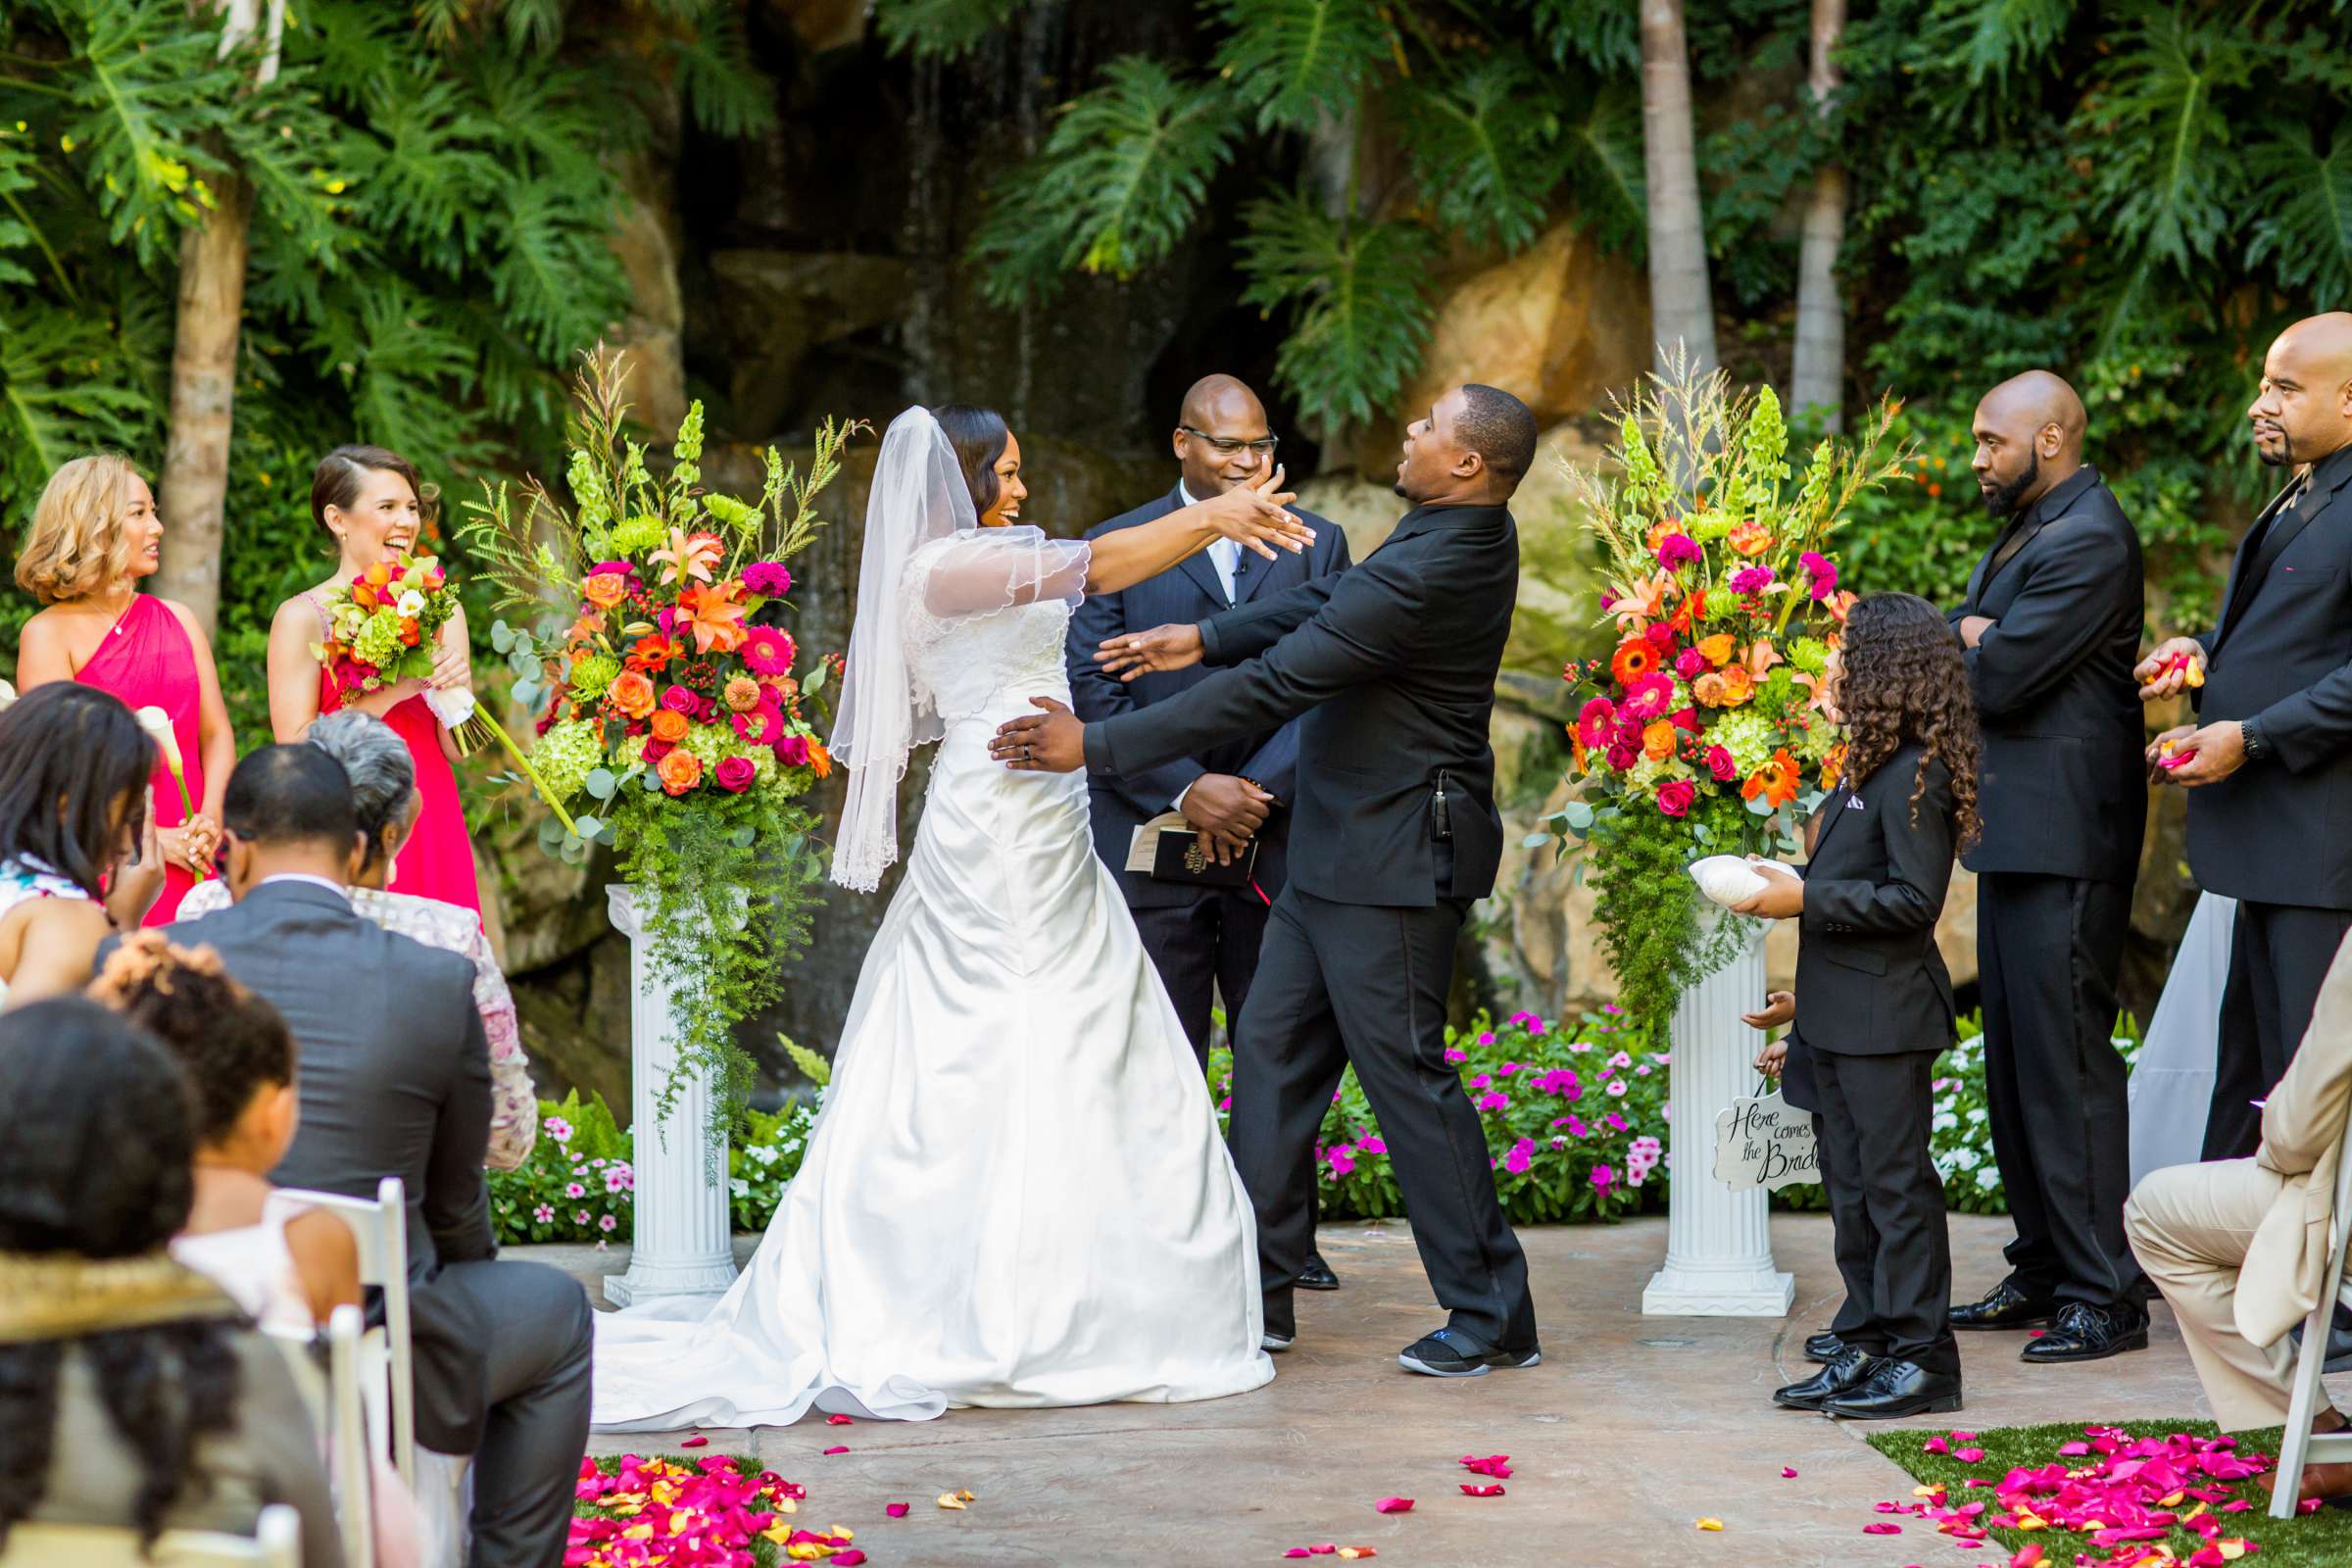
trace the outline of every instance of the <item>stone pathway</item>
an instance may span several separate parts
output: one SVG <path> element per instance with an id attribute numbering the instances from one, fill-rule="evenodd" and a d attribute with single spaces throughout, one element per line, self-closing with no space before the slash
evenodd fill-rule
<path id="1" fill-rule="evenodd" d="M 1269 1389 L 1217 1402 L 1020 1412 L 952 1411 L 938 1422 L 710 1432 L 710 1452 L 750 1451 L 810 1492 L 799 1523 L 850 1526 L 877 1568 L 1274 1562 L 1293 1544 L 1368 1544 L 1396 1565 L 1607 1564 L 1614 1568 L 1956 1565 L 1973 1563 L 1941 1541 L 1863 1537 L 1875 1500 L 1909 1497 L 1909 1480 L 1862 1442 L 1863 1429 L 1771 1408 L 1769 1392 L 1802 1372 L 1801 1338 L 1825 1322 L 1838 1298 L 1826 1215 L 1776 1215 L 1772 1227 L 1779 1260 L 1798 1276 L 1797 1311 L 1788 1321 L 1642 1318 L 1640 1289 L 1664 1252 L 1664 1220 L 1526 1230 L 1546 1360 L 1540 1368 L 1453 1383 L 1415 1378 L 1396 1369 L 1395 1352 L 1439 1321 L 1402 1223 L 1326 1226 L 1321 1249 L 1347 1283 L 1337 1296 L 1300 1295 L 1300 1338 Z M 2177 1332 L 2161 1308 L 2150 1350 L 2082 1367 L 2030 1369 L 2015 1359 L 2024 1336 L 1968 1337 L 1966 1429 L 2044 1421 L 2187 1417 L 2207 1412 Z M 1971 1295 L 1998 1279 L 2007 1220 L 1952 1216 L 1958 1290 Z M 507 1250 L 564 1265 L 590 1283 L 623 1265 L 626 1252 L 545 1247 Z M 1461 1454 L 1510 1454 L 1505 1496 L 1464 1497 Z M 593 1451 L 670 1449 L 674 1440 L 598 1438 Z M 1391 1494 L 1417 1498 L 1413 1512 L 1382 1517 L 1371 1504 Z M 938 1509 L 937 1494 L 962 1488 L 978 1497 L 963 1513 Z M 1722 1534 L 1695 1532 L 1698 1516 L 1720 1517 Z M 913 1504 L 906 1520 L 885 1518 L 888 1501 Z"/>

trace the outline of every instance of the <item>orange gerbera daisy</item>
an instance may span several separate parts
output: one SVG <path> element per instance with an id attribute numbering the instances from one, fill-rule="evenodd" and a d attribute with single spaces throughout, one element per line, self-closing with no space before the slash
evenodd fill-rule
<path id="1" fill-rule="evenodd" d="M 1742 798 L 1753 800 L 1761 796 L 1774 809 L 1795 799 L 1801 785 L 1801 767 L 1786 749 L 1776 751 L 1771 760 L 1753 773 L 1742 786 Z"/>
<path id="2" fill-rule="evenodd" d="M 1621 687 L 1630 688 L 1643 676 L 1656 669 L 1660 662 L 1659 650 L 1644 637 L 1638 636 L 1626 639 L 1611 656 L 1610 666 L 1612 675 Z"/>

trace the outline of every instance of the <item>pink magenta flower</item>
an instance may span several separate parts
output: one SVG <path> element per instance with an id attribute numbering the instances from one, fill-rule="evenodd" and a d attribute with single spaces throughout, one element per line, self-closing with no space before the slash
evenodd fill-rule
<path id="1" fill-rule="evenodd" d="M 1577 726 L 1579 738 L 1588 749 L 1605 747 L 1614 731 L 1616 713 L 1614 705 L 1605 697 L 1594 697 L 1587 702 L 1580 710 Z"/>
<path id="2" fill-rule="evenodd" d="M 617 1220 L 613 1215 L 606 1214 L 598 1219 L 598 1226 L 600 1230 L 609 1233 L 616 1230 Z"/>
<path id="3" fill-rule="evenodd" d="M 807 738 L 797 733 L 788 733 L 774 743 L 774 751 L 779 761 L 788 766 L 806 766 L 811 761 Z"/>
<path id="4" fill-rule="evenodd" d="M 1533 1164 L 1534 1143 L 1531 1138 L 1521 1137 L 1513 1146 L 1506 1155 L 1503 1163 L 1506 1170 L 1513 1174 L 1525 1174 Z"/>
<path id="5" fill-rule="evenodd" d="M 630 1185 L 628 1173 L 621 1167 L 615 1166 L 605 1170 L 603 1179 L 609 1194 L 618 1194 Z"/>
<path id="6" fill-rule="evenodd" d="M 742 793 L 750 788 L 757 778 L 757 766 L 751 759 L 739 756 L 731 756 L 721 760 L 714 770 L 714 778 L 719 788 L 729 793 Z"/>
<path id="7" fill-rule="evenodd" d="M 1345 1177 L 1352 1174 L 1357 1166 L 1350 1146 L 1342 1145 L 1331 1150 L 1326 1157 L 1335 1176 Z"/>
<path id="8" fill-rule="evenodd" d="M 756 626 L 751 629 L 739 651 L 745 665 L 757 674 L 781 675 L 789 673 L 797 655 L 793 639 L 779 627 Z"/>
<path id="9" fill-rule="evenodd" d="M 565 1120 L 560 1117 L 548 1117 L 543 1124 L 544 1129 L 559 1144 L 566 1144 L 572 1136 L 573 1130 Z"/>
<path id="10" fill-rule="evenodd" d="M 683 685 L 671 684 L 663 693 L 661 700 L 662 707 L 684 714 L 691 718 L 699 716 L 703 701 L 699 695 Z"/>
<path id="11" fill-rule="evenodd" d="M 1699 546 L 1686 534 L 1678 532 L 1666 535 L 1658 544 L 1654 554 L 1660 565 L 1668 570 L 1679 570 L 1683 565 L 1696 563 L 1701 560 L 1703 554 Z"/>
<path id="12" fill-rule="evenodd" d="M 1361 1139 L 1356 1147 L 1359 1153 L 1378 1155 L 1386 1155 L 1388 1150 L 1384 1140 L 1376 1136 Z"/>
<path id="13" fill-rule="evenodd" d="M 1686 816 L 1694 803 L 1696 792 L 1695 785 L 1688 779 L 1672 779 L 1660 786 L 1657 796 L 1657 804 L 1661 813 L 1670 818 L 1678 819 Z"/>
<path id="14" fill-rule="evenodd" d="M 533 1210 L 533 1217 L 535 1221 L 542 1224 L 552 1222 L 556 1216 L 556 1212 L 551 1205 L 541 1203 Z"/>
<path id="15" fill-rule="evenodd" d="M 1508 1096 L 1498 1092 L 1491 1092 L 1481 1096 L 1477 1102 L 1477 1108 L 1483 1112 L 1495 1112 L 1506 1110 L 1510 1103 Z"/>
<path id="16" fill-rule="evenodd" d="M 568 1199 L 577 1200 L 583 1198 L 587 1190 L 577 1182 L 567 1183 L 564 1195 Z"/>
<path id="17" fill-rule="evenodd" d="M 764 703 L 747 713 L 731 714 L 733 725 L 740 738 L 751 744 L 778 747 L 785 734 L 785 721 L 781 710 L 771 703 Z"/>
<path id="18" fill-rule="evenodd" d="M 1764 566 L 1748 566 L 1737 571 L 1731 579 L 1731 587 L 1733 592 L 1743 597 L 1753 598 L 1761 594 L 1776 581 L 1774 570 Z"/>
<path id="19" fill-rule="evenodd" d="M 1627 1092 L 1627 1085 L 1623 1079 L 1611 1077 L 1606 1084 L 1606 1092 L 1613 1097 L 1623 1097 Z"/>
<path id="20" fill-rule="evenodd" d="M 747 566 L 742 574 L 744 585 L 750 592 L 766 597 L 775 597 L 789 592 L 793 581 L 792 573 L 779 563 L 758 562 Z"/>
<path id="21" fill-rule="evenodd" d="M 1492 1076 L 1483 1072 L 1474 1076 L 1467 1081 L 1467 1088 L 1475 1090 L 1484 1090 L 1492 1086 Z"/>
<path id="22" fill-rule="evenodd" d="M 1629 1130 L 1629 1124 L 1621 1114 L 1611 1109 L 1604 1117 L 1604 1121 L 1612 1130 L 1622 1132 Z"/>
<path id="23" fill-rule="evenodd" d="M 1694 679 L 1709 668 L 1705 657 L 1693 649 L 1686 649 L 1675 658 L 1674 664 L 1675 671 L 1686 680 Z"/>
<path id="24" fill-rule="evenodd" d="M 1704 760 L 1711 775 L 1717 782 L 1732 782 L 1738 775 L 1737 765 L 1729 750 L 1719 744 L 1708 746 L 1704 756 Z"/>
<path id="25" fill-rule="evenodd" d="M 1590 1182 L 1593 1188 L 1604 1193 L 1611 1187 L 1615 1180 L 1615 1173 L 1611 1165 L 1605 1164 L 1595 1164 L 1591 1173 Z"/>
<path id="26" fill-rule="evenodd" d="M 1640 724 L 1663 716 L 1671 706 L 1674 694 L 1672 678 L 1660 672 L 1653 671 L 1642 677 L 1628 688 L 1620 711 Z"/>
<path id="27" fill-rule="evenodd" d="M 1809 575 L 1809 591 L 1811 598 L 1817 602 L 1826 602 L 1836 589 L 1838 578 L 1838 567 L 1819 553 L 1808 551 L 1800 556 L 1799 564 Z"/>
<path id="28" fill-rule="evenodd" d="M 582 1225 L 590 1224 L 591 1216 L 587 1210 L 583 1209 L 575 1212 L 575 1222 Z"/>
<path id="29" fill-rule="evenodd" d="M 1444 1058 L 1446 1062 L 1455 1064 L 1464 1063 L 1469 1059 L 1467 1052 L 1454 1048 L 1448 1047 L 1443 1052 Z"/>

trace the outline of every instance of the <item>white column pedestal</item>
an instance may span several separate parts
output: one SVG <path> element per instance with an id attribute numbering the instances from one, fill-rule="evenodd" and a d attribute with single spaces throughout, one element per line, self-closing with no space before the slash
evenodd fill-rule
<path id="1" fill-rule="evenodd" d="M 1766 996 L 1761 926 L 1740 956 L 1682 996 L 1672 1024 L 1670 1148 L 1672 1157 L 1667 1256 L 1642 1293 L 1643 1314 L 1673 1316 L 1787 1316 L 1793 1302 L 1793 1277 L 1774 1266 L 1763 1189 L 1734 1192 L 1712 1176 L 1716 1114 L 1736 1098 L 1752 1093 L 1758 1078 L 1751 1063 L 1762 1037 L 1739 1016 L 1761 1006 Z"/>
<path id="2" fill-rule="evenodd" d="M 707 1128 L 711 1104 L 707 1075 L 696 1074 L 676 1100 L 665 1124 L 657 1106 L 676 1061 L 669 990 L 653 965 L 633 885 L 608 886 L 609 918 L 631 943 L 631 1070 L 634 1193 L 633 1251 L 627 1273 L 606 1279 L 606 1296 L 618 1306 L 662 1297 L 717 1297 L 734 1282 L 723 1150 L 717 1156 L 718 1180 L 712 1180 Z"/>

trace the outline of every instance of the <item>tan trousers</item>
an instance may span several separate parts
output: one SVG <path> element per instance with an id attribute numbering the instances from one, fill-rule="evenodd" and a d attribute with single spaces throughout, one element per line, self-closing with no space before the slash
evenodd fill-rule
<path id="1" fill-rule="evenodd" d="M 2280 1192 L 2281 1178 L 2247 1158 L 2165 1167 L 2144 1177 L 2125 1206 L 2126 1229 L 2133 1253 L 2173 1309 L 2219 1426 L 2230 1432 L 2281 1425 L 2286 1419 L 2295 1348 L 2286 1335 L 2270 1348 L 2252 1346 L 2237 1331 L 2232 1313 L 2240 1268 L 2255 1231 Z"/>

